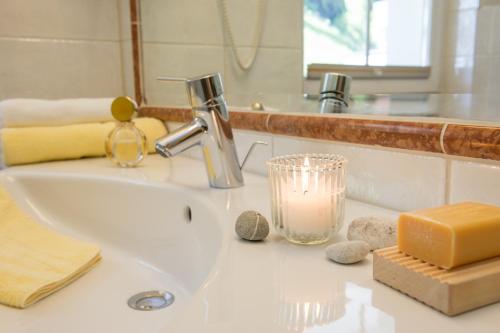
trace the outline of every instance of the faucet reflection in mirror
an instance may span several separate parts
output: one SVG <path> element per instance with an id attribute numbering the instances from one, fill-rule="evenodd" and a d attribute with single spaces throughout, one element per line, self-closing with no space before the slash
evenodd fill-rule
<path id="1" fill-rule="evenodd" d="M 277 232 L 284 236 L 289 241 L 301 244 L 317 244 L 324 243 L 342 227 L 344 213 L 345 189 L 345 169 L 347 161 L 344 157 L 338 155 L 324 154 L 300 154 L 276 157 L 268 161 L 269 180 L 271 187 L 272 202 L 271 203 L 273 224 Z"/>
<path id="2" fill-rule="evenodd" d="M 319 113 L 345 113 L 349 107 L 350 89 L 352 78 L 348 76 L 338 73 L 325 73 L 322 77 L 320 86 L 319 103 Z"/>

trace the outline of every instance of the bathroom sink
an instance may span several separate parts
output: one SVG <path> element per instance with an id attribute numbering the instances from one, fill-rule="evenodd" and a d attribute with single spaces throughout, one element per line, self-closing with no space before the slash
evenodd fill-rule
<path id="1" fill-rule="evenodd" d="M 202 285 L 214 267 L 222 246 L 223 230 L 219 224 L 220 218 L 213 206 L 204 202 L 200 196 L 186 189 L 167 184 L 161 186 L 95 176 L 68 175 L 53 173 L 25 172 L 7 172 L 2 178 L 2 182 L 14 196 L 17 202 L 38 221 L 57 231 L 101 246 L 103 259 L 92 271 L 71 285 L 26 310 L 0 307 L 0 332 L 113 332 L 117 331 L 132 332 L 156 331 L 162 328 L 183 307 Z M 149 313 L 146 321 L 143 313 L 132 311 L 127 305 L 127 299 L 138 292 L 158 289 L 171 291 L 175 296 L 175 302 L 168 310 Z"/>
<path id="2" fill-rule="evenodd" d="M 372 279 L 372 256 L 355 265 L 338 265 L 325 259 L 325 245 L 301 246 L 289 243 L 272 231 L 265 242 L 250 242 L 239 240 L 234 234 L 234 221 L 243 210 L 254 209 L 270 217 L 269 190 L 266 178 L 248 173 L 244 174 L 245 186 L 227 191 L 208 188 L 203 162 L 182 157 L 165 160 L 158 156 L 149 156 L 141 167 L 132 169 L 114 168 L 106 159 L 92 159 L 15 167 L 0 172 L 0 178 L 19 204 L 38 221 L 57 231 L 101 246 L 103 259 L 94 269 L 72 284 L 29 308 L 21 310 L 0 306 L 0 332 L 175 332 L 234 333 L 336 332 L 405 333 L 451 331 L 456 333 L 475 332 L 498 332 L 500 303 L 492 305 L 452 318 L 446 316 Z M 168 307 L 154 311 L 138 311 L 128 307 L 127 300 L 139 291 L 167 290 L 175 294 L 175 302 Z M 345 225 L 355 217 L 372 215 L 396 218 L 397 212 L 347 199 Z M 345 226 L 333 241 L 345 239 Z"/>

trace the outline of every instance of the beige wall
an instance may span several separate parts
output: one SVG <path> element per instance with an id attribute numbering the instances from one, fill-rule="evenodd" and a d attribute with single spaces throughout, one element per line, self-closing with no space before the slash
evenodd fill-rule
<path id="1" fill-rule="evenodd" d="M 443 71 L 441 90 L 445 93 L 465 93 L 498 94 L 500 87 L 498 79 L 500 75 L 500 0 L 449 0 L 450 4 L 447 14 L 447 28 L 445 32 L 445 50 L 442 63 Z"/>
<path id="2" fill-rule="evenodd" d="M 267 0 L 262 41 L 254 66 L 247 72 L 243 72 L 237 67 L 222 26 L 222 21 L 217 0 L 142 0 L 141 7 L 143 29 L 145 84 L 146 95 L 149 104 L 187 104 L 183 85 L 178 83 L 160 83 L 154 79 L 161 75 L 188 77 L 217 71 L 222 74 L 227 95 L 234 104 L 235 94 L 241 94 L 259 96 L 261 92 L 270 95 L 300 94 L 302 90 L 302 0 Z M 233 25 L 235 41 L 244 61 L 248 55 L 256 22 L 257 0 L 228 0 L 229 18 Z"/>
<path id="3" fill-rule="evenodd" d="M 0 99 L 20 97 L 53 98 L 84 97 L 96 97 L 120 95 L 125 91 L 122 76 L 122 64 L 119 4 L 120 0 L 43 0 L 0 0 Z"/>
<path id="4" fill-rule="evenodd" d="M 131 36 L 130 6 L 130 0 L 116 0 L 119 14 L 119 21 L 121 65 L 121 78 L 123 83 L 122 94 L 135 98 L 133 67 L 133 60 Z"/>

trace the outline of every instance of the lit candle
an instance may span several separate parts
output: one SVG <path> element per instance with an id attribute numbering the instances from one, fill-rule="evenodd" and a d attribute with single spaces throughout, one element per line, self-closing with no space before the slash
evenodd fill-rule
<path id="1" fill-rule="evenodd" d="M 273 223 L 277 231 L 293 242 L 304 243 L 320 243 L 326 241 L 333 233 L 339 229 L 343 216 L 344 194 L 344 165 L 347 161 L 342 157 L 337 155 L 321 154 L 312 154 L 310 155 L 293 155 L 274 158 L 268 162 L 272 194 L 272 201 Z"/>
<path id="2" fill-rule="evenodd" d="M 288 216 L 288 227 L 296 233 L 305 234 L 315 234 L 327 231 L 331 223 L 331 216 L 330 212 L 331 206 L 331 200 L 330 193 L 325 193 L 324 188 L 320 188 L 320 184 L 324 182 L 324 176 L 311 169 L 308 156 L 306 157 L 301 169 L 294 173 L 293 181 L 288 189 L 285 210 Z"/>

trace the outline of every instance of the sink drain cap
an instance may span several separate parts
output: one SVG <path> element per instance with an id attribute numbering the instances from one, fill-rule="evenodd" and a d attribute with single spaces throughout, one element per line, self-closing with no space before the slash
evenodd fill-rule
<path id="1" fill-rule="evenodd" d="M 143 311 L 151 311 L 161 309 L 166 307 L 172 304 L 175 300 L 175 296 L 171 293 L 167 291 L 155 290 L 151 291 L 147 291 L 139 293 L 129 298 L 128 302 L 128 306 L 133 309 Z"/>

